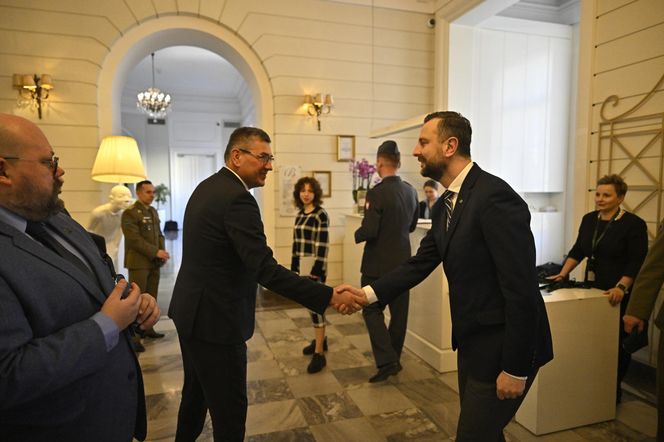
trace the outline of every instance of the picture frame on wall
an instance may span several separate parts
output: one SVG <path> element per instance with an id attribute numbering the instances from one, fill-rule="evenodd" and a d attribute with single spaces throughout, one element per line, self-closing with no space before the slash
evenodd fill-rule
<path id="1" fill-rule="evenodd" d="M 337 135 L 337 155 L 338 161 L 353 161 L 355 156 L 355 135 Z"/>
<path id="2" fill-rule="evenodd" d="M 320 184 L 322 192 L 322 197 L 331 197 L 331 171 L 313 171 L 312 174 L 313 178 L 317 180 Z"/>

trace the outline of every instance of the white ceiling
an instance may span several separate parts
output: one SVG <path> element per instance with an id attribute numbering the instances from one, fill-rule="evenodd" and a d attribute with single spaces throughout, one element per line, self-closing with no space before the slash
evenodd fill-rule
<path id="1" fill-rule="evenodd" d="M 155 87 L 174 96 L 179 95 L 202 96 L 213 97 L 225 99 L 237 99 L 240 91 L 244 85 L 244 80 L 238 71 L 227 61 L 216 54 L 204 49 L 188 46 L 173 46 L 155 52 Z M 125 86 L 124 96 L 133 96 L 151 86 L 151 56 L 149 55 L 130 71 Z"/>

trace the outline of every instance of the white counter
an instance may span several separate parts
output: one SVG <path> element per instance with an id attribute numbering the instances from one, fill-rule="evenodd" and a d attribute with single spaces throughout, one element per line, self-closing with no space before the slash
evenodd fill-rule
<path id="1" fill-rule="evenodd" d="M 516 415 L 516 421 L 533 433 L 538 435 L 615 419 L 615 394 L 617 371 L 617 360 L 619 308 L 611 306 L 600 289 L 561 289 L 549 294 L 543 293 L 552 332 L 554 359 L 542 368 Z"/>
<path id="2" fill-rule="evenodd" d="M 410 291 L 410 301 L 407 332 L 405 346 L 414 353 L 440 372 L 456 371 L 456 353 L 451 350 L 451 322 L 447 281 L 440 266 L 421 283 Z M 360 269 L 364 243 L 354 244 L 354 233 L 360 226 L 362 217 L 358 215 L 347 215 L 343 249 L 343 281 L 356 287 L 360 285 Z M 412 254 L 415 254 L 421 240 L 430 228 L 430 221 L 422 220 L 416 229 L 410 236 L 411 242 Z M 389 316 L 389 309 L 385 309 L 386 315 Z"/>

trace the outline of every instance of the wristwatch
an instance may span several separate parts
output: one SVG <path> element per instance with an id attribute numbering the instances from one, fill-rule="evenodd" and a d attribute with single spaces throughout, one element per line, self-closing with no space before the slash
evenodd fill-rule
<path id="1" fill-rule="evenodd" d="M 624 284 L 620 283 L 618 283 L 615 287 L 620 289 L 625 293 L 627 292 L 627 288 Z"/>

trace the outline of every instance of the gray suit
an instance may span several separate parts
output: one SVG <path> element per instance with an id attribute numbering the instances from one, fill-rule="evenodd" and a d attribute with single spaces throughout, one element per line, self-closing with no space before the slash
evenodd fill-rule
<path id="1" fill-rule="evenodd" d="M 367 204 L 361 226 L 355 233 L 355 243 L 365 242 L 361 268 L 362 278 L 361 282 L 362 286 L 369 284 L 396 267 L 411 256 L 411 248 L 409 234 L 417 227 L 418 213 L 417 191 L 410 185 L 397 176 L 389 176 L 367 193 Z M 385 327 L 383 311 L 384 307 L 377 303 L 368 306 L 363 309 L 363 315 L 370 337 L 377 368 L 399 361 L 405 338 L 410 294 L 406 293 L 396 298 L 389 304 L 391 318 L 389 328 Z"/>
<path id="2" fill-rule="evenodd" d="M 96 441 L 120 442 L 132 440 L 132 435 L 143 440 L 146 430 L 144 397 L 141 374 L 125 333 L 121 333 L 118 344 L 109 352 L 100 328 L 91 318 L 101 307 L 114 285 L 108 266 L 87 232 L 67 215 L 59 214 L 49 219 L 48 224 L 80 252 L 91 268 L 97 281 L 72 264 L 10 225 L 0 221 L 0 344 L 0 437 L 4 441 Z"/>

